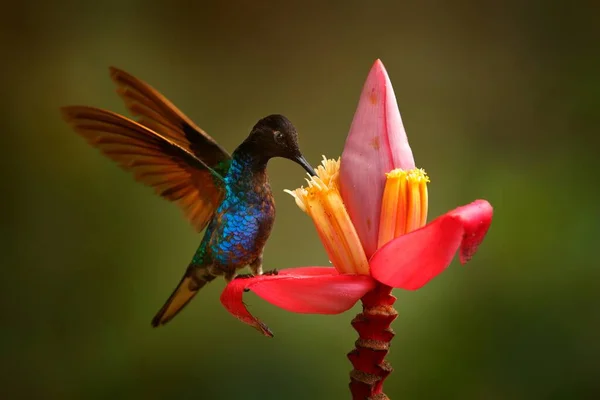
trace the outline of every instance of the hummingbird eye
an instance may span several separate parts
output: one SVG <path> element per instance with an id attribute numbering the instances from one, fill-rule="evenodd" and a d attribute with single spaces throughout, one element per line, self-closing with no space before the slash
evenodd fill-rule
<path id="1" fill-rule="evenodd" d="M 276 142 L 280 144 L 284 144 L 284 135 L 282 132 L 278 131 L 274 131 L 274 138 Z"/>

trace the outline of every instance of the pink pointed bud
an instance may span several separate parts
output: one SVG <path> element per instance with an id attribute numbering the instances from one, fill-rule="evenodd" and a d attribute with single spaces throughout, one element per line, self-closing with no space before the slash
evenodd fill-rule
<path id="1" fill-rule="evenodd" d="M 381 205 L 387 172 L 397 168 L 408 170 L 415 168 L 413 156 L 405 132 L 391 82 L 381 61 L 376 60 L 366 80 L 341 158 L 340 184 L 342 196 L 368 258 L 377 250 Z"/>

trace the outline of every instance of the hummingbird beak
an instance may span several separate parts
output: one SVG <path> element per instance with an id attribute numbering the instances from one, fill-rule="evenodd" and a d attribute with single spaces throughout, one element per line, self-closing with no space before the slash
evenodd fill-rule
<path id="1" fill-rule="evenodd" d="M 313 168 L 307 161 L 304 157 L 303 155 L 299 155 L 293 160 L 296 162 L 300 165 L 312 176 L 316 176 L 316 173 Z"/>

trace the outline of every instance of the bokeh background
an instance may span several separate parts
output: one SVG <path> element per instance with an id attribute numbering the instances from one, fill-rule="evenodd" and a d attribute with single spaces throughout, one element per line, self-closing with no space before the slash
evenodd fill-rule
<path id="1" fill-rule="evenodd" d="M 59 117 L 58 106 L 82 103 L 125 112 L 106 71 L 109 65 L 116 65 L 153 84 L 230 151 L 243 139 L 258 118 L 271 113 L 285 113 L 298 127 L 305 156 L 316 165 L 322 154 L 335 158 L 340 154 L 366 74 L 376 58 L 382 59 L 390 74 L 417 163 L 429 172 L 431 217 L 478 198 L 488 199 L 496 209 L 490 233 L 473 261 L 464 268 L 457 263 L 419 292 L 398 292 L 396 334 L 389 360 L 396 369 L 385 385 L 391 399 L 600 399 L 600 270 L 597 258 L 600 215 L 598 205 L 598 106 L 600 101 L 598 5 L 594 2 L 442 2 L 290 1 L 54 1 L 23 0 L 4 5 L 0 21 L 1 69 L 1 173 L 0 399 L 346 399 L 349 365 L 345 357 L 357 336 L 348 323 L 359 308 L 338 316 L 293 315 L 277 309 L 249 293 L 245 300 L 277 334 L 271 341 L 231 317 L 218 303 L 223 282 L 213 282 L 172 324 L 154 331 L 148 322 L 174 287 L 200 240 L 173 205 L 159 199 L 74 134 Z M 278 208 L 278 219 L 265 255 L 266 268 L 327 264 L 327 258 L 310 221 L 283 191 L 303 183 L 303 170 L 288 161 L 273 160 L 269 168 Z"/>

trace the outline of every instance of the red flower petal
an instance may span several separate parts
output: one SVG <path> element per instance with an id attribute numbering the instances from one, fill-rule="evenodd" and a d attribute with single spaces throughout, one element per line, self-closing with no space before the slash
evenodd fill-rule
<path id="1" fill-rule="evenodd" d="M 370 276 L 362 275 L 340 275 L 333 267 L 303 267 L 283 270 L 277 275 L 263 275 L 251 278 L 232 280 L 226 287 L 221 296 L 221 302 L 228 311 L 242 321 L 254 327 L 267 336 L 274 336 L 269 328 L 263 323 L 249 313 L 242 299 L 245 288 L 254 291 L 258 296 L 271 303 L 288 311 L 299 313 L 330 314 L 336 314 L 346 311 L 375 286 L 375 282 Z"/>
<path id="2" fill-rule="evenodd" d="M 368 258 L 376 251 L 377 245 L 381 203 L 385 182 L 385 174 L 396 168 L 407 170 L 416 167 L 403 125 L 391 82 L 381 61 L 377 60 L 371 69 L 364 85 L 341 158 L 340 183 L 341 194 Z"/>
<path id="3" fill-rule="evenodd" d="M 456 252 L 460 248 L 460 260 L 463 264 L 470 260 L 485 236 L 491 223 L 493 211 L 492 207 L 486 200 L 477 200 L 472 203 L 458 208 L 438 218 L 420 229 L 394 239 L 376 252 L 370 261 L 370 268 L 372 276 L 379 281 L 389 286 L 411 290 L 420 288 L 444 270 L 451 262 Z"/>

